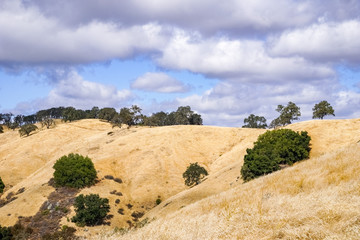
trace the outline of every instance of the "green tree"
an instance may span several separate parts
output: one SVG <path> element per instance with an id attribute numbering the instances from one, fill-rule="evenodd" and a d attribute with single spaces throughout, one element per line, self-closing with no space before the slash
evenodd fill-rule
<path id="1" fill-rule="evenodd" d="M 280 113 L 280 116 L 272 121 L 270 125 L 271 128 L 274 128 L 280 126 L 285 126 L 292 123 L 291 122 L 291 121 L 296 120 L 298 120 L 301 115 L 300 109 L 296 104 L 292 102 L 288 102 L 288 106 L 278 105 L 276 111 Z"/>
<path id="2" fill-rule="evenodd" d="M 267 127 L 266 120 L 263 116 L 257 116 L 253 114 L 252 114 L 248 116 L 250 117 L 244 119 L 244 124 L 246 124 L 241 127 L 246 128 L 258 128 L 265 129 Z"/>
<path id="3" fill-rule="evenodd" d="M 109 122 L 111 122 L 117 114 L 116 110 L 113 108 L 103 108 L 99 111 L 98 115 L 99 119 L 105 120 Z"/>
<path id="4" fill-rule="evenodd" d="M 85 195 L 81 194 L 75 200 L 74 206 L 76 214 L 71 220 L 71 221 L 76 223 L 79 226 L 92 226 L 101 224 L 110 210 L 109 200 L 106 198 L 100 198 L 98 194 L 92 194 L 84 196 Z"/>
<path id="5" fill-rule="evenodd" d="M 52 126 L 55 126 L 56 124 L 54 120 L 55 119 L 53 119 L 50 117 L 47 116 L 43 118 L 41 122 L 42 127 L 46 126 L 47 130 L 48 129 Z"/>
<path id="6" fill-rule="evenodd" d="M 3 127 L 4 126 L 0 125 L 0 133 L 3 133 Z"/>
<path id="7" fill-rule="evenodd" d="M 3 193 L 3 191 L 5 187 L 5 185 L 0 176 L 0 193 Z M 0 239 L 1 239 L 1 238 L 0 237 Z"/>
<path id="8" fill-rule="evenodd" d="M 313 110 L 313 116 L 312 118 L 314 119 L 319 118 L 317 119 L 322 119 L 327 115 L 331 115 L 335 116 L 333 107 L 328 102 L 324 100 L 315 105 L 312 110 Z"/>
<path id="9" fill-rule="evenodd" d="M 21 128 L 19 130 L 20 137 L 21 136 L 25 136 L 23 135 L 29 136 L 31 132 L 35 131 L 39 128 L 36 125 L 32 124 L 28 124 L 21 126 Z"/>
<path id="10" fill-rule="evenodd" d="M 280 164 L 291 165 L 296 162 L 305 159 L 309 157 L 310 147 L 310 140 L 311 140 L 306 131 L 299 133 L 293 131 L 289 129 L 281 129 L 277 130 L 269 131 L 259 136 L 252 149 L 246 149 L 247 154 L 244 157 L 244 163 L 241 172 L 242 177 L 244 181 L 248 181 L 254 178 L 271 173 L 280 169 Z"/>
<path id="11" fill-rule="evenodd" d="M 188 186 L 198 185 L 203 178 L 208 175 L 208 173 L 205 168 L 202 167 L 198 165 L 197 161 L 196 163 L 192 163 L 188 166 L 186 170 L 183 174 L 183 177 L 185 181 L 185 184 Z"/>
<path id="12" fill-rule="evenodd" d="M 0 224 L 0 239 L 3 240 L 10 240 L 14 239 L 13 236 L 11 229 L 11 227 L 4 227 L 6 226 L 2 227 Z"/>
<path id="13" fill-rule="evenodd" d="M 57 186 L 66 186 L 74 188 L 82 188 L 86 186 L 90 186 L 94 184 L 97 174 L 93 163 L 89 157 L 85 157 L 81 155 L 77 154 L 70 153 L 68 156 L 64 156 L 57 160 L 53 167 L 55 169 L 54 176 L 54 181 Z"/>
<path id="14" fill-rule="evenodd" d="M 77 120 L 84 119 L 86 117 L 86 113 L 82 110 L 78 109 L 76 109 L 73 107 L 68 107 L 64 109 L 63 114 L 63 121 L 67 122 L 67 121 L 71 122 Z"/>

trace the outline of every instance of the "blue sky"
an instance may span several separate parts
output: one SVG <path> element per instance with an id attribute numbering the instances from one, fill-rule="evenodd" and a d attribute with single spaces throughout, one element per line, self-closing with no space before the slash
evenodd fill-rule
<path id="1" fill-rule="evenodd" d="M 327 118 L 360 118 L 360 0 L 255 0 L 251 1 L 231 0 L 226 2 L 215 0 L 200 0 L 195 2 L 188 0 L 108 1 L 87 0 L 60 1 L 50 0 L 0 0 L 0 112 L 12 112 L 16 114 L 30 114 L 42 109 L 59 106 L 72 106 L 88 110 L 93 106 L 119 108 L 137 103 L 147 115 L 160 110 L 171 111 L 182 105 L 188 105 L 202 116 L 206 125 L 230 126 L 242 126 L 244 118 L 251 114 L 264 116 L 269 122 L 277 116 L 276 105 L 286 105 L 290 100 L 301 107 L 301 121 L 311 119 L 313 105 L 325 99 L 334 107 L 336 116 Z"/>

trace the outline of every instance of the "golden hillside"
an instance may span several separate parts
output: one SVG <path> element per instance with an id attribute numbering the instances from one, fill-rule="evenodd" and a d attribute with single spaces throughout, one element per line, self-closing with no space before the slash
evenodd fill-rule
<path id="1" fill-rule="evenodd" d="M 85 228 L 79 229 L 78 234 L 90 237 L 101 232 L 97 237 L 118 239 L 119 235 L 107 236 L 104 232 L 111 234 L 115 227 L 128 227 L 127 221 L 132 221 L 131 213 L 135 211 L 144 212 L 152 222 L 140 229 L 122 236 L 126 239 L 234 239 L 238 238 L 243 239 L 322 239 L 328 236 L 336 236 L 332 239 L 352 239 L 360 230 L 360 193 L 358 172 L 360 167 L 359 161 L 360 119 L 352 120 L 333 120 L 311 121 L 294 124 L 288 127 L 297 131 L 306 130 L 312 138 L 311 158 L 292 167 L 244 184 L 238 178 L 246 148 L 251 147 L 257 136 L 266 130 L 212 127 L 204 126 L 177 126 L 150 128 L 141 127 L 128 129 L 111 128 L 110 124 L 95 120 L 84 120 L 72 123 L 61 123 L 52 129 L 43 129 L 28 137 L 19 137 L 18 132 L 8 131 L 0 136 L 0 175 L 7 186 L 1 198 L 5 199 L 11 192 L 18 198 L 0 208 L 0 225 L 13 225 L 20 216 L 31 216 L 37 213 L 54 188 L 48 185 L 53 172 L 52 166 L 58 158 L 72 152 L 87 155 L 93 160 L 101 181 L 92 187 L 81 191 L 81 193 L 99 193 L 101 197 L 109 197 L 112 217 L 110 226 L 93 227 L 84 233 Z M 209 175 L 205 181 L 196 187 L 189 189 L 184 185 L 182 174 L 190 162 L 198 162 L 207 168 Z M 107 175 L 123 179 L 121 184 L 103 177 Z M 155 208 L 155 201 L 159 195 L 164 202 Z M 63 217 L 61 224 L 74 226 Z M 119 208 L 124 208 L 124 215 L 116 213 Z M 114 190 L 121 192 L 122 196 L 111 194 Z M 16 194 L 21 187 L 26 189 L 23 193 Z M 130 209 L 125 206 L 129 203 L 134 206 Z M 120 199 L 120 204 L 115 204 L 115 199 Z"/>

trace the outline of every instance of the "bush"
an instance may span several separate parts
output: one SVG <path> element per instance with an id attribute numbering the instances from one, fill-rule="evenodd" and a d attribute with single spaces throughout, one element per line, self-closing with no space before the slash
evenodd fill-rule
<path id="1" fill-rule="evenodd" d="M 305 159 L 309 157 L 310 147 L 310 140 L 311 140 L 306 131 L 300 133 L 300 134 L 289 129 L 280 129 L 278 130 L 268 131 L 258 137 L 258 139 L 254 144 L 254 148 L 245 150 L 247 153 L 244 158 L 244 164 L 241 170 L 241 174 L 244 181 L 248 181 L 257 177 L 271 173 L 280 169 L 280 164 L 291 165 L 296 162 Z"/>
<path id="2" fill-rule="evenodd" d="M 85 195 L 81 194 L 75 200 L 74 206 L 76 214 L 71 220 L 71 221 L 76 223 L 79 226 L 92 226 L 97 225 L 102 223 L 107 214 L 110 210 L 109 201 L 107 198 L 100 198 L 98 194 L 92 194 L 84 196 Z"/>
<path id="3" fill-rule="evenodd" d="M 32 132 L 38 129 L 38 127 L 36 125 L 32 124 L 28 124 L 21 126 L 21 128 L 19 130 L 20 137 L 21 136 L 25 136 L 23 135 L 29 136 L 31 132 Z"/>
<path id="4" fill-rule="evenodd" d="M 188 186 L 198 185 L 203 178 L 208 174 L 204 167 L 199 166 L 197 162 L 195 163 L 191 163 L 190 166 L 188 166 L 187 170 L 183 173 L 183 177 L 185 180 L 185 184 Z"/>
<path id="5" fill-rule="evenodd" d="M 3 133 L 3 127 L 4 126 L 0 125 L 0 133 Z"/>
<path id="6" fill-rule="evenodd" d="M 161 201 L 160 195 L 156 200 L 156 205 L 157 205 L 161 204 L 162 200 Z"/>
<path id="7" fill-rule="evenodd" d="M 5 187 L 5 185 L 2 180 L 0 176 L 0 193 L 3 193 L 3 191 Z"/>
<path id="8" fill-rule="evenodd" d="M 57 186 L 66 186 L 74 188 L 82 188 L 86 186 L 90 186 L 94 184 L 96 179 L 97 175 L 94 165 L 90 158 L 75 154 L 72 153 L 67 156 L 64 156 L 57 160 L 53 167 L 55 169 L 54 176 L 54 181 Z"/>
<path id="9" fill-rule="evenodd" d="M 11 231 L 11 227 L 6 227 L 4 226 L 3 228 L 0 224 L 0 239 L 5 240 L 11 240 L 13 237 L 13 235 Z"/>

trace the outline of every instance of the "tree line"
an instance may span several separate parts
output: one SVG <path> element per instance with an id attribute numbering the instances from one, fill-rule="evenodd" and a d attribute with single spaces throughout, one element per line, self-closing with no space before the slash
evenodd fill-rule
<path id="1" fill-rule="evenodd" d="M 269 126 L 267 125 L 266 120 L 263 116 L 257 116 L 253 114 L 249 115 L 248 118 L 245 118 L 243 128 L 262 128 L 264 129 L 268 127 L 271 128 L 275 128 L 288 125 L 294 120 L 298 120 L 301 115 L 300 108 L 294 103 L 290 101 L 287 106 L 279 105 L 277 106 L 276 110 L 280 115 L 271 122 Z M 333 107 L 328 102 L 324 100 L 314 105 L 313 109 L 313 114 L 312 119 L 323 119 L 327 115 L 331 115 L 335 116 Z"/>
<path id="2" fill-rule="evenodd" d="M 20 114 L 15 116 L 11 113 L 0 113 L 0 123 L 13 130 L 27 126 L 33 125 L 36 123 L 41 123 L 42 127 L 46 127 L 49 128 L 55 124 L 54 119 L 60 119 L 65 122 L 70 122 L 83 119 L 100 119 L 108 122 L 115 126 L 121 127 L 124 124 L 130 127 L 135 125 L 152 126 L 183 125 L 202 125 L 203 121 L 200 114 L 198 114 L 191 110 L 191 106 L 181 106 L 175 111 L 169 113 L 161 111 L 148 116 L 142 114 L 142 109 L 136 105 L 132 105 L 130 108 L 122 107 L 118 113 L 115 108 L 106 107 L 101 109 L 95 106 L 91 109 L 87 110 L 77 109 L 73 107 L 56 107 L 38 111 L 37 113 L 25 116 Z M 4 132 L 2 126 L 0 125 L 0 132 Z M 28 135 L 25 131 L 24 134 Z"/>

